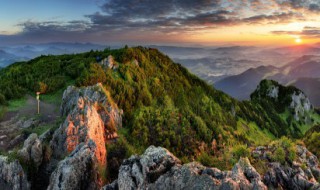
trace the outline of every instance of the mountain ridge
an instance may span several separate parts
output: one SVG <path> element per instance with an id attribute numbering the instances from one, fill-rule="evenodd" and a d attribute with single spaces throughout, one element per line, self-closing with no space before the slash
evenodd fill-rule
<path id="1" fill-rule="evenodd" d="M 100 186 L 117 178 L 121 163 L 132 154 L 141 154 L 149 145 L 161 146 L 166 148 L 184 162 L 196 160 L 209 166 L 213 166 L 226 170 L 231 169 L 241 156 L 248 156 L 249 148 L 261 145 L 265 145 L 282 136 L 287 136 L 293 139 L 302 137 L 304 130 L 312 127 L 318 120 L 307 123 L 303 121 L 295 122 L 296 126 L 303 133 L 294 133 L 287 120 L 292 114 L 282 115 L 273 107 L 265 106 L 264 101 L 237 101 L 224 93 L 215 89 L 180 65 L 175 63 L 167 56 L 153 48 L 136 47 L 132 48 L 125 47 L 120 49 L 108 49 L 72 55 L 46 56 L 41 56 L 27 62 L 16 63 L 7 67 L 0 71 L 0 84 L 2 103 L 5 107 L 11 100 L 19 98 L 30 92 L 39 91 L 45 96 L 49 95 L 53 96 L 62 90 L 67 88 L 64 94 L 77 88 L 75 95 L 63 98 L 60 111 L 63 116 L 56 127 L 52 127 L 48 132 L 43 133 L 44 137 L 39 138 L 45 148 L 43 155 L 45 163 L 39 163 L 25 170 L 32 187 L 36 184 L 37 176 L 42 175 L 41 171 L 55 171 L 49 183 L 51 188 L 59 186 L 61 179 L 67 188 L 69 178 L 74 181 L 73 185 L 82 183 L 82 179 L 90 179 L 93 187 Z M 123 110 L 122 127 L 113 124 L 117 117 L 113 111 L 114 105 Z M 94 138 L 100 135 L 107 136 L 107 130 L 116 131 L 115 140 L 106 141 L 104 137 Z M 65 168 L 77 168 L 84 172 L 76 173 L 68 172 L 59 179 Z M 37 143 L 25 143 L 25 150 L 37 149 Z M 47 164 L 36 174 L 32 168 L 42 164 Z M 107 101 L 92 101 L 100 97 L 100 90 Z M 41 128 L 41 125 L 35 124 L 30 130 Z M 106 164 L 95 165 L 102 162 L 100 158 L 106 158 Z M 13 152 L 8 156 L 18 159 Z M 28 162 L 19 160 L 23 166 Z M 90 167 L 79 167 L 79 163 Z M 27 154 L 27 160 L 33 157 Z M 71 85 L 77 86 L 66 88 Z M 69 155 L 65 160 L 65 155 Z"/>

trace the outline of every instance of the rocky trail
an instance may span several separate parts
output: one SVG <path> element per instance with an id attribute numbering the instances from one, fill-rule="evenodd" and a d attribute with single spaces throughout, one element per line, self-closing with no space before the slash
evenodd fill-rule
<path id="1" fill-rule="evenodd" d="M 59 115 L 58 106 L 41 101 L 40 102 L 40 115 L 37 114 L 37 102 L 36 98 L 35 98 L 30 95 L 26 95 L 26 103 L 19 110 L 15 111 L 10 111 L 4 114 L 4 115 L 0 120 L 0 150 L 7 150 L 12 148 L 16 145 L 22 142 L 25 138 L 21 132 L 23 130 L 32 127 L 34 127 L 40 124 L 49 124 L 54 122 L 60 117 Z"/>

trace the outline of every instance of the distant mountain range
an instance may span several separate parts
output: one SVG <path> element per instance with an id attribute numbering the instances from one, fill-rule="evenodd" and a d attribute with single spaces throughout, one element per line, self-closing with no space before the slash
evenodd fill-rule
<path id="1" fill-rule="evenodd" d="M 32 59 L 41 55 L 54 55 L 69 54 L 86 52 L 92 50 L 102 50 L 106 48 L 106 46 L 96 44 L 88 43 L 63 43 L 57 42 L 57 43 L 35 44 L 19 45 L 7 47 L 6 46 L 0 47 L 0 67 L 4 67 L 8 66 L 8 65 L 18 61 L 24 61 Z"/>
<path id="2" fill-rule="evenodd" d="M 221 90 L 238 99 L 249 99 L 250 95 L 254 90 L 262 79 L 272 79 L 277 81 L 285 85 L 292 85 L 296 86 L 305 92 L 310 99 L 313 105 L 320 106 L 320 99 L 318 98 L 320 94 L 320 56 L 307 55 L 299 58 L 281 67 L 267 66 L 261 66 L 256 68 L 252 68 L 240 74 L 224 78 L 214 84 L 215 88 Z"/>
<path id="3" fill-rule="evenodd" d="M 186 47 L 164 46 L 150 46 L 156 48 L 173 58 L 173 60 L 181 64 L 189 69 L 193 73 L 205 80 L 210 84 L 212 84 L 227 77 L 240 74 L 251 68 L 270 65 L 276 67 L 284 67 L 288 62 L 297 61 L 298 58 L 307 55 L 320 55 L 320 47 L 317 43 L 313 45 L 304 45 L 280 47 L 265 47 L 243 46 L 212 47 Z M 264 69 L 266 67 L 262 67 L 259 69 Z M 250 88 L 253 89 L 256 85 Z M 256 73 L 255 75 L 260 74 Z"/>

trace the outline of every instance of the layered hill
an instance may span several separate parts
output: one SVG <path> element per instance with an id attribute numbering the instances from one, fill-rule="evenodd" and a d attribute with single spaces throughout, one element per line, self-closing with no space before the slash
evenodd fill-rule
<path id="1" fill-rule="evenodd" d="M 50 179 L 44 179 L 51 190 L 61 187 L 75 189 L 85 181 L 91 181 L 84 188 L 96 188 L 118 177 L 118 170 L 123 160 L 134 153 L 142 153 L 149 145 L 161 146 L 166 148 L 184 162 L 196 160 L 209 166 L 213 166 L 223 169 L 230 169 L 238 160 L 240 155 L 247 155 L 248 146 L 266 145 L 278 137 L 285 136 L 295 138 L 302 137 L 305 131 L 320 122 L 310 103 L 307 110 L 303 105 L 304 115 L 300 115 L 301 105 L 295 104 L 296 96 L 302 101 L 309 102 L 306 96 L 296 88 L 288 89 L 272 81 L 263 82 L 252 97 L 252 101 L 238 101 L 215 89 L 187 71 L 184 67 L 175 63 L 167 56 L 155 49 L 142 47 L 130 48 L 125 48 L 114 50 L 108 49 L 73 55 L 49 56 L 42 56 L 27 62 L 16 63 L 5 68 L 0 71 L 0 102 L 4 107 L 12 100 L 37 91 L 43 94 L 52 96 L 61 95 L 61 114 L 63 122 L 44 138 L 34 136 L 23 146 L 27 150 L 37 149 L 39 140 L 47 150 L 41 157 L 45 157 L 45 163 L 39 159 L 33 159 L 40 171 L 35 174 L 28 170 L 27 175 L 32 177 L 30 181 L 32 186 L 38 184 L 36 180 L 46 172 L 50 172 Z M 27 155 L 23 163 L 27 163 L 34 157 Z M 280 106 L 270 106 L 269 102 Z M 272 89 L 279 89 L 278 94 Z M 76 163 L 82 164 L 89 167 L 84 167 Z M 293 101 L 294 105 L 290 107 Z"/>

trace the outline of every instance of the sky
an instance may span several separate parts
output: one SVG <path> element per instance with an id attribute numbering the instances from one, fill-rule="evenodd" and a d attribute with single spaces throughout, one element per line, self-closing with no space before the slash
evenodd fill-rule
<path id="1" fill-rule="evenodd" d="M 186 44 L 209 45 L 222 45 L 226 44 L 241 45 L 276 45 L 309 44 L 320 42 L 320 0 L 315 0 L 0 0 L 0 45 L 58 42 L 88 42 L 102 44 L 112 43 L 117 44 L 131 44 L 138 45 L 153 44 L 182 45 Z"/>

